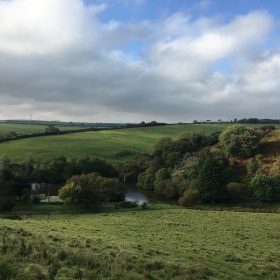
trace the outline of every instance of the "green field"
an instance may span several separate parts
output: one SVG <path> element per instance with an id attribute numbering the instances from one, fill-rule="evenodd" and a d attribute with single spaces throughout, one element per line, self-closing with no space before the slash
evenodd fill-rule
<path id="1" fill-rule="evenodd" d="M 32 154 L 34 158 L 44 159 L 62 155 L 73 158 L 90 155 L 89 156 L 102 158 L 114 164 L 122 163 L 134 157 L 136 153 L 148 153 L 152 152 L 155 142 L 164 137 L 171 137 L 175 138 L 184 133 L 202 133 L 209 134 L 215 131 L 220 131 L 229 125 L 219 124 L 201 124 L 197 125 L 189 124 L 183 124 L 179 125 L 171 125 L 155 127 L 138 128 L 92 132 L 85 132 L 81 133 L 64 135 L 43 137 L 30 139 L 18 140 L 0 144 L 0 155 L 7 155 L 13 160 L 20 161 L 24 159 L 27 154 Z"/>
<path id="2" fill-rule="evenodd" d="M 51 272 L 55 262 L 57 277 L 48 279 L 186 279 L 280 279 L 280 254 L 279 247 L 280 233 L 279 229 L 280 217 L 277 213 L 253 213 L 222 211 L 204 211 L 175 208 L 168 209 L 109 212 L 76 215 L 64 214 L 51 215 L 49 221 L 45 215 L 26 218 L 22 221 L 15 221 L 0 219 L 0 235 L 5 237 L 0 242 L 2 259 L 9 263 L 9 256 L 13 258 L 14 267 L 9 268 L 20 271 L 21 276 L 34 270 L 34 265 L 46 274 Z M 28 280 L 34 279 L 30 275 Z"/>
<path id="3" fill-rule="evenodd" d="M 4 123 L 0 123 L 0 135 L 4 135 L 10 132 L 15 132 L 19 134 L 28 134 L 44 132 L 44 131 L 47 126 L 48 125 L 26 124 L 16 124 Z M 61 130 L 68 130 L 77 129 L 80 127 L 74 126 L 65 126 L 55 125 Z"/>

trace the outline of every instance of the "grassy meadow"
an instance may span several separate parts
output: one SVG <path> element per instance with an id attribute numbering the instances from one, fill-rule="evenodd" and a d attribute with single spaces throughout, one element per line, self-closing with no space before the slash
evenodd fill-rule
<path id="1" fill-rule="evenodd" d="M 177 207 L 173 209 L 163 209 L 151 207 L 147 210 L 124 210 L 91 214 L 53 214 L 48 221 L 47 216 L 31 216 L 19 221 L 0 219 L 0 279 L 1 271 L 14 277 L 9 279 L 62 279 L 175 279 L 280 279 L 279 265 L 280 261 L 279 243 L 280 235 L 279 228 L 280 218 L 279 214 L 269 213 L 254 213 L 222 211 L 207 211 L 183 209 Z M 13 265 L 9 265 L 11 258 Z"/>
<path id="2" fill-rule="evenodd" d="M 24 124 L 4 123 L 0 123 L 0 135 L 4 135 L 10 132 L 15 132 L 19 134 L 28 134 L 44 132 L 44 131 L 47 126 L 48 125 L 32 124 Z M 65 126 L 55 125 L 61 130 L 69 130 L 76 129 L 79 127 L 75 126 Z"/>
<path id="3" fill-rule="evenodd" d="M 137 128 L 114 130 L 91 132 L 54 136 L 46 136 L 38 138 L 25 139 L 8 142 L 0 144 L 0 155 L 8 155 L 12 160 L 19 161 L 23 160 L 27 154 L 32 154 L 34 158 L 44 159 L 62 155 L 71 158 L 76 158 L 84 156 L 98 157 L 106 160 L 111 163 L 115 164 L 122 163 L 132 158 L 138 153 L 148 153 L 152 152 L 155 142 L 164 137 L 171 137 L 175 138 L 179 136 L 183 133 L 202 133 L 209 134 L 216 131 L 221 131 L 229 124 L 180 124 L 176 125 L 172 125 L 153 127 Z"/>

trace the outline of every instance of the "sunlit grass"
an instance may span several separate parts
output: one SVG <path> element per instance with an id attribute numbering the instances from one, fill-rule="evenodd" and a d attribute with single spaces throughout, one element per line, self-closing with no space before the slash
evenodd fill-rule
<path id="1" fill-rule="evenodd" d="M 279 279 L 280 275 L 279 264 L 280 260 L 279 243 L 280 234 L 279 229 L 280 215 L 271 213 L 246 213 L 222 211 L 208 211 L 192 210 L 177 208 L 165 209 L 163 205 L 158 207 L 152 206 L 152 210 L 143 210 L 103 211 L 91 214 L 51 214 L 49 219 L 44 215 L 37 215 L 26 218 L 22 221 L 0 220 L 0 235 L 5 236 L 13 236 L 17 240 L 24 240 L 26 247 L 31 246 L 32 253 L 23 255 L 18 252 L 18 246 L 5 253 L 1 253 L 2 257 L 14 256 L 13 262 L 26 269 L 34 264 L 39 265 L 43 273 L 47 273 L 49 268 L 56 261 L 58 265 L 57 279 L 75 279 L 73 275 L 77 272 L 78 266 L 82 271 L 84 278 L 77 279 L 225 279 Z M 46 261 L 33 257 L 42 254 L 39 250 L 46 251 Z M 91 273 L 96 278 L 85 278 Z M 38 241 L 42 247 L 36 247 Z"/>

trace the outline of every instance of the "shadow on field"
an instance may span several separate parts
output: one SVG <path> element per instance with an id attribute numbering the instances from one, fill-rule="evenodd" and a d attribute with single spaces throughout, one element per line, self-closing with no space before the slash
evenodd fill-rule
<path id="1" fill-rule="evenodd" d="M 100 205 L 93 208 L 82 208 L 76 205 L 52 204 L 25 204 L 19 203 L 12 212 L 0 213 L 0 218 L 12 219 L 19 220 L 23 217 L 30 216 L 47 216 L 47 218 L 53 215 L 58 215 L 67 214 L 71 215 L 84 214 L 119 213 L 126 212 L 140 212 L 154 210 L 171 209 L 175 209 L 179 208 L 179 206 L 167 204 L 153 204 L 137 205 L 134 207 L 131 206 L 126 208 L 115 204 Z"/>

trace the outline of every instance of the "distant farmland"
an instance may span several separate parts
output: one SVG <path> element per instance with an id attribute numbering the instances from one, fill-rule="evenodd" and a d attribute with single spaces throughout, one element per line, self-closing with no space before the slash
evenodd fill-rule
<path id="1" fill-rule="evenodd" d="M 138 153 L 148 153 L 152 152 L 154 144 L 163 137 L 178 137 L 183 133 L 202 133 L 209 134 L 216 131 L 221 131 L 229 124 L 180 124 L 176 125 L 171 125 L 155 127 L 135 128 L 127 129 L 87 132 L 73 134 L 53 136 L 47 136 L 21 140 L 17 140 L 0 144 L 0 155 L 7 155 L 13 160 L 20 161 L 25 158 L 27 154 L 32 154 L 34 158 L 38 158 L 43 159 L 52 158 L 56 156 L 64 156 L 72 158 L 85 156 L 98 157 L 109 161 L 114 164 L 122 163 L 132 158 Z M 36 126 L 30 125 L 17 125 L 20 130 L 44 129 L 41 125 Z M 66 126 L 61 129 L 67 129 Z M 15 125 L 8 125 L 11 127 Z"/>
<path id="2" fill-rule="evenodd" d="M 47 126 L 46 124 L 26 124 L 6 123 L 0 123 L 0 135 L 4 135 L 11 132 L 15 132 L 18 134 L 25 134 L 40 133 L 44 132 L 44 131 Z M 78 129 L 81 127 L 75 126 L 70 126 L 54 125 L 57 127 L 61 130 L 71 130 Z"/>

